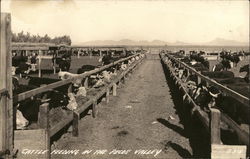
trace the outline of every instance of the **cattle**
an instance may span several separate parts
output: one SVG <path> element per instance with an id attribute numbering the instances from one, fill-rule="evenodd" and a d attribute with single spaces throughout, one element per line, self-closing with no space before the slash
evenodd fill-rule
<path id="1" fill-rule="evenodd" d="M 70 65 L 71 65 L 69 60 L 65 60 L 63 57 L 61 61 L 60 59 L 59 66 L 60 70 L 63 71 L 69 71 L 70 67 Z"/>
<path id="2" fill-rule="evenodd" d="M 242 66 L 239 71 L 241 73 L 242 72 L 246 72 L 247 73 L 244 78 L 244 79 L 248 84 L 249 82 L 249 64 Z"/>
<path id="3" fill-rule="evenodd" d="M 221 71 L 225 68 L 224 67 L 222 63 L 217 63 L 219 64 L 214 65 L 212 69 L 213 72 L 220 71 Z"/>
<path id="4" fill-rule="evenodd" d="M 26 78 L 31 70 L 31 65 L 27 63 L 21 62 L 20 63 L 18 66 L 18 67 L 15 68 L 15 74 L 16 74 L 20 75 L 20 79 L 21 78 L 25 77 Z M 12 74 L 14 74 L 13 72 Z"/>
<path id="5" fill-rule="evenodd" d="M 77 70 L 77 74 L 81 74 L 95 69 L 99 67 L 92 65 L 83 65 L 82 67 Z M 88 86 L 93 86 L 95 84 L 96 80 L 96 76 L 95 75 L 91 75 L 90 77 L 89 75 L 88 82 Z M 85 80 L 84 78 L 83 80 Z"/>
<path id="6" fill-rule="evenodd" d="M 249 116 L 250 114 L 250 108 L 246 106 L 245 106 L 232 97 L 228 96 L 224 96 L 218 89 L 213 86 L 206 87 L 202 85 L 197 85 L 199 86 L 195 86 L 190 90 L 189 91 L 195 102 L 195 103 L 201 107 L 201 109 L 207 112 L 210 112 L 210 108 L 215 108 L 219 109 L 233 119 L 233 120 L 239 124 L 250 124 Z"/>
<path id="7" fill-rule="evenodd" d="M 202 74 L 209 77 L 210 78 L 221 79 L 230 78 L 234 78 L 234 73 L 230 71 L 218 71 L 212 72 L 208 71 L 204 71 L 200 73 L 202 73 Z"/>
<path id="8" fill-rule="evenodd" d="M 27 56 L 23 56 L 21 53 L 21 56 L 19 56 L 15 54 L 12 58 L 12 66 L 17 67 L 19 66 L 21 62 L 26 63 L 28 61 L 28 57 Z"/>
<path id="9" fill-rule="evenodd" d="M 112 59 L 112 57 L 110 53 L 108 54 L 103 56 L 100 61 L 102 62 L 102 65 L 107 65 L 113 62 Z"/>
<path id="10" fill-rule="evenodd" d="M 16 112 L 16 129 L 24 129 L 29 125 L 29 121 L 24 117 L 21 111 L 17 109 Z"/>
<path id="11" fill-rule="evenodd" d="M 82 67 L 77 70 L 77 74 L 81 74 L 85 72 L 93 70 L 99 67 L 92 65 L 82 65 Z"/>
<path id="12" fill-rule="evenodd" d="M 14 107 L 16 108 L 16 128 L 19 129 L 24 129 L 30 123 L 35 120 L 37 120 L 37 115 L 39 111 L 39 105 L 41 104 L 37 99 L 36 101 L 36 97 L 31 97 L 33 98 L 29 98 L 17 103 L 14 103 Z M 29 85 L 28 86 L 19 84 L 18 79 L 14 77 L 12 79 L 13 85 L 13 96 L 17 95 L 17 94 L 25 92 L 35 88 L 37 88 L 37 87 Z"/>
<path id="13" fill-rule="evenodd" d="M 92 55 L 95 56 L 100 56 L 100 50 L 92 50 Z"/>
<path id="14" fill-rule="evenodd" d="M 38 120 L 39 107 L 45 102 L 49 104 L 50 109 L 59 107 L 67 109 L 65 108 L 68 104 L 69 98 L 66 93 L 59 91 L 55 89 L 56 90 L 50 90 L 39 94 L 16 103 L 14 103 L 14 107 L 17 109 L 16 114 L 16 128 L 19 129 L 25 129 L 25 127 L 32 123 L 36 123 Z M 19 84 L 17 77 L 13 77 L 13 96 L 17 95 L 24 92 L 37 88 L 40 86 L 43 86 L 44 83 L 48 84 L 53 81 L 48 81 L 48 79 L 42 79 L 40 80 L 36 78 L 32 78 L 28 85 L 25 85 Z"/>

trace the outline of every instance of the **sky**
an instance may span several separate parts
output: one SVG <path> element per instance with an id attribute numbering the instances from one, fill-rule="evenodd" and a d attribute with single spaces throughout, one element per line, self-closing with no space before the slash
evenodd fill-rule
<path id="1" fill-rule="evenodd" d="M 172 0 L 159 1 L 143 0 L 138 1 L 126 0 L 96 0 L 92 1 L 82 0 L 1 0 L 1 12 L 10 12 L 12 19 L 12 31 L 17 33 L 21 31 L 28 32 L 35 34 L 43 35 L 47 34 L 52 37 L 66 35 L 71 37 L 73 44 L 78 44 L 82 42 L 97 40 L 114 40 L 129 39 L 138 41 L 143 40 L 161 40 L 169 42 L 173 42 L 180 41 L 190 43 L 199 43 L 211 41 L 217 38 L 221 38 L 229 40 L 234 40 L 242 42 L 249 42 L 249 4 L 248 0 L 222 0 L 218 1 L 212 0 L 207 0 L 203 1 L 197 0 L 191 0 L 187 1 L 181 0 L 176 1 Z"/>

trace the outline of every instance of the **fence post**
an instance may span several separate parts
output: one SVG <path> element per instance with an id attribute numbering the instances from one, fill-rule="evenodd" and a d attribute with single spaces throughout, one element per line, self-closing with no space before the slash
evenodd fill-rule
<path id="1" fill-rule="evenodd" d="M 80 56 L 80 50 L 79 48 L 77 57 L 79 60 Z"/>
<path id="2" fill-rule="evenodd" d="M 46 146 L 45 144 L 45 149 L 48 150 L 48 153 L 46 153 L 46 158 L 50 158 L 51 147 L 50 146 L 50 142 L 49 125 L 49 103 L 45 103 L 41 105 L 40 104 L 39 111 L 38 122 L 39 128 L 45 129 L 46 135 L 45 142 Z"/>
<path id="3" fill-rule="evenodd" d="M 84 82 L 84 86 L 86 90 L 88 87 L 88 77 L 86 77 Z"/>
<path id="4" fill-rule="evenodd" d="M 41 60 L 41 54 L 40 50 L 38 51 L 39 55 L 38 68 L 39 69 L 38 72 L 38 76 L 41 77 L 41 62 L 42 58 Z"/>
<path id="5" fill-rule="evenodd" d="M 100 50 L 99 49 L 100 53 L 100 57 L 102 57 L 102 51 Z"/>
<path id="6" fill-rule="evenodd" d="M 96 116 L 96 111 L 97 101 L 95 100 L 92 105 L 92 117 L 95 118 Z"/>
<path id="7" fill-rule="evenodd" d="M 117 96 L 117 85 L 118 84 L 114 83 L 113 84 L 112 90 L 113 96 Z"/>
<path id="8" fill-rule="evenodd" d="M 220 134 L 220 111 L 217 109 L 211 108 L 210 121 L 210 129 L 211 141 L 211 145 L 214 144 L 219 144 L 221 143 Z"/>
<path id="9" fill-rule="evenodd" d="M 72 129 L 73 127 L 72 135 L 76 137 L 79 135 L 78 124 L 79 124 L 80 116 L 78 113 L 74 112 L 73 113 L 73 120 Z"/>
<path id="10" fill-rule="evenodd" d="M 106 92 L 106 103 L 109 103 L 109 97 L 110 91 L 109 87 L 105 88 L 107 89 Z"/>
<path id="11" fill-rule="evenodd" d="M 11 58 L 11 15 L 8 13 L 1 13 L 1 32 L 0 36 L 1 36 L 0 58 L 0 89 L 6 89 L 6 95 L 0 97 L 0 152 L 5 152 L 1 157 L 5 158 L 7 159 L 12 157 L 8 156 L 7 156 L 6 152 L 10 152 L 11 154 L 13 151 L 13 119 L 13 110 L 12 89 L 12 80 L 11 67 L 12 65 Z"/>
<path id="12" fill-rule="evenodd" d="M 43 103 L 41 106 L 40 104 L 39 111 L 38 124 L 40 128 L 42 128 L 47 129 L 49 125 L 49 113 L 48 115 L 49 111 L 49 103 Z"/>
<path id="13" fill-rule="evenodd" d="M 201 79 L 198 75 L 197 77 L 197 84 L 200 84 L 201 83 Z M 199 70 L 198 73 L 201 73 Z"/>

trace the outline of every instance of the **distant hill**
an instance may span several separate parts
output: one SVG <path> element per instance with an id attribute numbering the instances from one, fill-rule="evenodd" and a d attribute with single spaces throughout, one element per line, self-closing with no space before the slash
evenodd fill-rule
<path id="1" fill-rule="evenodd" d="M 76 45 L 80 45 L 91 46 L 95 46 L 102 45 L 100 46 L 110 45 L 108 46 L 117 45 L 125 45 L 146 46 L 156 46 L 173 45 L 190 45 L 187 43 L 183 43 L 185 42 L 178 41 L 174 43 L 170 43 L 165 41 L 158 40 L 148 41 L 146 40 L 136 41 L 128 39 L 123 39 L 118 41 L 110 40 L 100 40 L 90 41 L 79 43 L 73 44 Z"/>
<path id="2" fill-rule="evenodd" d="M 241 42 L 233 40 L 228 40 L 221 38 L 217 38 L 209 42 L 205 43 L 205 45 L 221 46 L 247 46 L 250 45 L 246 42 Z"/>
<path id="3" fill-rule="evenodd" d="M 90 41 L 79 43 L 74 44 L 74 45 L 93 46 L 107 46 L 118 45 L 139 46 L 162 46 L 166 45 L 170 46 L 195 45 L 202 45 L 207 46 L 205 45 L 212 46 L 246 46 L 250 45 L 248 43 L 244 43 L 232 40 L 228 40 L 220 38 L 217 38 L 209 42 L 204 43 L 200 43 L 196 44 L 188 43 L 180 41 L 177 41 L 173 43 L 168 42 L 160 40 L 147 41 L 147 40 L 136 41 L 128 39 L 123 39 L 118 41 L 112 40 L 100 40 Z"/>

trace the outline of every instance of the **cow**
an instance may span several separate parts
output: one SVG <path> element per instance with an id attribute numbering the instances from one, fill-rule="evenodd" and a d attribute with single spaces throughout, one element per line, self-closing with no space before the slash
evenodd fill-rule
<path id="1" fill-rule="evenodd" d="M 239 71 L 241 73 L 242 72 L 246 72 L 247 73 L 244 78 L 244 79 L 248 84 L 249 82 L 249 64 L 242 66 Z"/>
<path id="2" fill-rule="evenodd" d="M 223 64 L 221 62 L 213 66 L 212 71 L 214 72 L 218 71 L 222 71 L 224 68 Z"/>
<path id="3" fill-rule="evenodd" d="M 59 67 L 61 71 L 69 71 L 70 67 L 70 65 L 71 65 L 69 60 L 67 60 L 64 58 L 62 58 L 59 63 Z"/>
<path id="4" fill-rule="evenodd" d="M 216 71 L 212 72 L 208 71 L 204 71 L 200 73 L 202 73 L 202 74 L 209 77 L 210 78 L 221 79 L 230 78 L 234 78 L 234 73 L 231 71 Z"/>
<path id="5" fill-rule="evenodd" d="M 77 70 L 77 74 L 81 74 L 89 71 L 97 69 L 99 67 L 92 65 L 83 65 L 82 67 Z M 93 86 L 95 84 L 96 80 L 96 75 L 91 75 L 90 77 L 89 75 L 88 82 L 88 86 Z M 85 80 L 84 78 L 83 81 Z"/>
<path id="6" fill-rule="evenodd" d="M 16 108 L 16 128 L 19 129 L 24 129 L 27 125 L 32 123 L 36 123 L 38 119 L 39 108 L 41 104 L 46 103 L 44 102 L 49 103 L 49 107 L 50 109 L 60 107 L 64 109 L 68 109 L 66 107 L 68 104 L 69 98 L 66 93 L 53 89 L 55 90 L 51 90 L 41 93 L 30 98 L 28 98 L 19 102 L 14 103 L 14 107 Z M 12 78 L 13 86 L 13 96 L 15 96 L 19 94 L 39 87 L 44 85 L 44 83 L 48 84 L 54 82 L 54 80 L 49 81 L 49 79 L 44 79 L 32 78 L 28 85 L 24 85 L 20 84 L 19 83 L 18 79 L 15 77 Z"/>
<path id="7" fill-rule="evenodd" d="M 100 50 L 92 50 L 92 55 L 95 56 L 100 56 Z"/>
<path id="8" fill-rule="evenodd" d="M 112 57 L 110 53 L 108 53 L 108 54 L 103 56 L 100 60 L 101 63 L 102 61 L 102 65 L 107 65 L 113 62 Z"/>
<path id="9" fill-rule="evenodd" d="M 193 91 L 190 91 L 194 94 L 191 94 L 194 100 L 202 109 L 203 110 L 207 112 L 210 112 L 210 108 L 215 108 L 219 109 L 233 119 L 236 123 L 241 124 L 250 124 L 249 116 L 250 114 L 250 107 L 248 107 L 244 105 L 239 102 L 234 98 L 229 96 L 224 96 L 218 89 L 213 86 L 206 87 L 202 85 L 198 85 L 197 87 L 193 88 Z"/>

